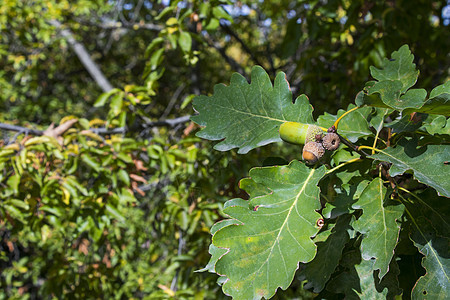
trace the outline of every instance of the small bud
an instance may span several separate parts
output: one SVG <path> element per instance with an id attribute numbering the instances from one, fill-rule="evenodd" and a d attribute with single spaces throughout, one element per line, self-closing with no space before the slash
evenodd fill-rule
<path id="1" fill-rule="evenodd" d="M 309 142 L 304 146 L 302 155 L 303 159 L 304 160 L 309 164 L 313 164 L 317 162 L 324 154 L 325 151 L 321 143 L 315 142 Z"/>
<path id="2" fill-rule="evenodd" d="M 335 133 L 328 133 L 323 137 L 322 142 L 323 146 L 328 150 L 332 151 L 337 149 L 339 147 L 340 141 L 339 136 Z"/>

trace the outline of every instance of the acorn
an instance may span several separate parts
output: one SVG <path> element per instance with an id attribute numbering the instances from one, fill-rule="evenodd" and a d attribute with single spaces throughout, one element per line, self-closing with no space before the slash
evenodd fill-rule
<path id="1" fill-rule="evenodd" d="M 327 133 L 322 139 L 322 143 L 324 148 L 331 151 L 335 150 L 339 147 L 340 141 L 340 140 L 339 136 L 335 133 Z"/>
<path id="2" fill-rule="evenodd" d="M 325 150 L 322 145 L 322 144 L 318 142 L 311 141 L 307 143 L 306 143 L 303 149 L 302 157 L 304 161 L 305 161 L 309 164 L 313 164 L 317 162 L 320 158 L 322 158 L 325 152 Z"/>
<path id="3" fill-rule="evenodd" d="M 321 127 L 315 125 L 307 124 L 296 122 L 286 122 L 282 124 L 281 123 L 279 131 L 281 139 L 286 142 L 294 144 L 303 145 L 309 142 L 313 142 L 320 141 L 324 134 L 324 132 Z"/>

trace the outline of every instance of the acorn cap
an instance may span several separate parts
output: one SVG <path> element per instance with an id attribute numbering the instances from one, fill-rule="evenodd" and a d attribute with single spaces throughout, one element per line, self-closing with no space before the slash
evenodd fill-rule
<path id="1" fill-rule="evenodd" d="M 340 140 L 339 136 L 335 133 L 328 133 L 323 137 L 322 142 L 323 146 L 328 150 L 332 151 L 337 149 L 338 148 L 340 144 Z"/>
<path id="2" fill-rule="evenodd" d="M 313 164 L 315 163 L 324 155 L 325 151 L 321 143 L 315 142 L 307 142 L 303 148 L 302 158 L 309 164 Z"/>
<path id="3" fill-rule="evenodd" d="M 314 125 L 309 125 L 306 136 L 305 143 L 306 144 L 311 141 L 315 142 L 317 141 L 317 137 L 321 137 L 319 139 L 323 136 L 324 132 L 321 127 Z"/>

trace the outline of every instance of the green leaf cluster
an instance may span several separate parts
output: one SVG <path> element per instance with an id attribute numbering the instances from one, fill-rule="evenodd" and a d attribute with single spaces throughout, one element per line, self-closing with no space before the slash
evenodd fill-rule
<path id="1" fill-rule="evenodd" d="M 286 290 L 295 279 L 306 281 L 304 287 L 327 299 L 343 293 L 346 298 L 373 299 L 385 298 L 392 299 L 399 295 L 416 299 L 444 299 L 449 288 L 448 265 L 448 242 L 449 234 L 444 206 L 450 196 L 449 173 L 450 150 L 446 128 L 449 105 L 444 99 L 450 91 L 448 82 L 433 89 L 426 101 L 427 91 L 410 89 L 416 82 L 419 74 L 413 62 L 414 58 L 406 44 L 393 53 L 391 61 L 385 58 L 382 69 L 371 68 L 372 76 L 378 81 L 370 81 L 355 99 L 359 107 L 352 105 L 346 110 L 340 110 L 336 116 L 326 113 L 318 118 L 318 124 L 331 130 L 335 127 L 341 138 L 341 146 L 313 167 L 294 159 L 289 164 L 250 169 L 248 178 L 241 180 L 240 186 L 249 196 L 249 200 L 232 199 L 225 204 L 223 212 L 228 217 L 212 227 L 211 259 L 205 270 L 220 274 L 223 292 L 237 299 L 257 299 L 273 297 L 278 289 Z M 311 106 L 306 96 L 302 94 L 294 103 L 284 73 L 279 73 L 272 86 L 267 75 L 260 67 L 253 67 L 251 84 L 238 75 L 233 75 L 229 86 L 217 85 L 212 96 L 200 96 L 194 99 L 194 108 L 199 114 L 191 118 L 204 128 L 196 135 L 211 140 L 223 140 L 214 148 L 225 151 L 238 146 L 241 154 L 271 142 L 279 142 L 278 127 L 284 122 L 313 123 Z M 424 276 L 416 275 L 414 287 L 398 275 L 404 272 L 411 272 L 412 268 L 425 269 Z M 409 259 L 416 262 L 407 266 L 402 262 Z M 423 255 L 422 264 L 414 257 Z"/>

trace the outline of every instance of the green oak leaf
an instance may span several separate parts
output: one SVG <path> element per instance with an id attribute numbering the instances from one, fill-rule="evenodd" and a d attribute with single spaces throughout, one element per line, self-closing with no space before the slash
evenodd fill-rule
<path id="1" fill-rule="evenodd" d="M 369 106 L 364 108 L 361 108 L 354 111 L 345 116 L 339 123 L 338 128 L 338 133 L 344 136 L 352 142 L 356 142 L 360 137 L 368 136 L 373 134 L 369 127 L 369 124 L 367 120 L 372 110 Z M 327 128 L 331 127 L 338 118 L 343 115 L 346 111 L 342 109 L 338 111 L 337 115 L 333 115 L 326 113 L 318 118 L 318 124 L 323 127 Z M 351 104 L 347 107 L 347 111 L 355 107 L 355 105 Z"/>
<path id="2" fill-rule="evenodd" d="M 352 251 L 345 252 L 341 261 L 341 265 L 344 271 L 333 277 L 328 283 L 326 289 L 333 292 L 345 294 L 345 299 L 360 299 L 364 300 L 369 299 L 394 299 L 395 296 L 401 293 L 397 277 L 400 272 L 397 264 L 394 259 L 389 266 L 389 272 L 385 275 L 381 281 L 378 277 L 378 271 L 373 272 L 373 260 L 361 260 L 361 255 L 359 251 L 352 250 Z"/>
<path id="3" fill-rule="evenodd" d="M 360 264 L 354 266 L 359 278 L 361 290 L 357 292 L 360 299 L 377 299 L 386 298 L 388 290 L 382 288 L 381 292 L 378 291 L 375 283 L 377 279 L 374 275 L 373 268 L 374 268 L 374 264 L 373 260 L 367 260 L 363 259 Z"/>
<path id="4" fill-rule="evenodd" d="M 422 89 L 409 89 L 416 83 L 419 72 L 413 62 L 414 58 L 410 51 L 408 46 L 404 45 L 399 50 L 392 53 L 390 60 L 385 58 L 381 70 L 371 66 L 370 69 L 371 75 L 377 80 L 367 82 L 363 90 L 356 97 L 355 102 L 359 107 L 364 105 L 388 108 L 393 108 L 401 111 L 406 109 L 409 111 L 417 111 L 424 105 L 427 94 L 426 90 Z"/>
<path id="5" fill-rule="evenodd" d="M 375 85 L 376 81 L 367 81 L 363 90 L 358 93 L 355 99 L 355 104 L 360 107 L 365 105 L 370 106 L 384 108 L 391 108 L 382 102 L 379 94 L 369 94 L 369 89 Z"/>
<path id="6" fill-rule="evenodd" d="M 349 251 L 344 254 L 340 264 L 344 266 L 346 270 L 333 277 L 327 284 L 327 290 L 337 293 L 341 293 L 345 294 L 345 299 L 364 299 L 385 299 L 387 294 L 385 290 L 378 291 L 375 284 L 374 273 L 372 269 L 373 264 L 373 260 L 365 261 L 367 260 L 362 260 L 359 251 Z"/>
<path id="7" fill-rule="evenodd" d="M 229 251 L 216 262 L 215 269 L 218 274 L 226 276 L 227 280 L 223 286 L 223 292 L 238 299 L 250 299 L 269 298 L 274 295 L 278 287 L 286 289 L 292 281 L 299 262 L 310 262 L 316 254 L 316 246 L 311 238 L 317 234 L 319 228 L 315 223 L 322 217 L 315 211 L 320 209 L 318 181 L 326 174 L 323 166 L 316 169 L 310 168 L 298 161 L 293 161 L 287 166 L 280 166 L 255 168 L 250 171 L 250 177 L 256 184 L 260 184 L 271 190 L 271 194 L 265 194 L 250 198 L 250 205 L 253 209 L 239 205 L 229 206 L 223 210 L 231 218 L 237 220 L 241 225 L 227 226 L 217 231 L 213 237 L 213 244 L 217 247 L 225 249 Z M 247 183 L 253 190 L 257 185 Z"/>
<path id="8" fill-rule="evenodd" d="M 380 108 L 376 107 L 375 109 L 374 107 L 374 111 L 370 120 L 370 124 L 376 131 L 378 133 L 381 131 L 384 126 L 384 121 L 387 115 L 388 115 L 393 112 L 393 110 L 385 108 Z"/>
<path id="9" fill-rule="evenodd" d="M 358 209 L 362 209 L 363 213 L 358 220 L 353 223 L 353 228 L 364 235 L 361 246 L 361 250 L 362 256 L 365 260 L 369 260 L 375 257 L 375 262 L 373 266 L 374 270 L 379 269 L 381 278 L 388 272 L 388 268 L 394 253 L 394 249 L 397 243 L 400 230 L 400 226 L 397 222 L 402 216 L 404 209 L 404 205 L 393 205 L 386 196 L 386 189 L 381 178 L 376 178 L 365 188 L 357 202 L 353 204 L 353 208 Z"/>
<path id="10" fill-rule="evenodd" d="M 414 287 L 412 294 L 412 299 L 448 299 L 448 293 L 450 289 L 450 281 L 449 277 L 450 263 L 448 256 L 449 251 L 448 246 L 449 242 L 448 238 L 430 236 L 422 231 L 420 233 L 420 237 L 412 237 L 415 245 L 419 250 L 425 256 L 422 261 L 422 265 L 427 270 L 426 274 L 419 279 Z"/>
<path id="11" fill-rule="evenodd" d="M 381 101 L 389 107 L 394 108 L 400 110 L 408 109 L 412 109 L 416 110 L 420 108 L 424 105 L 427 94 L 426 90 L 422 89 L 414 89 L 408 90 L 405 94 L 401 94 L 400 89 L 402 87 L 401 82 L 397 80 L 393 81 L 389 81 L 385 80 L 387 81 L 382 81 L 376 84 L 368 91 L 370 95 L 377 93 L 381 95 Z"/>
<path id="12" fill-rule="evenodd" d="M 349 224 L 352 216 L 347 214 L 339 217 L 338 218 L 335 226 L 326 240 L 322 242 L 317 242 L 317 254 L 311 262 L 301 266 L 301 270 L 299 273 L 299 279 L 308 281 L 304 286 L 305 289 L 313 288 L 313 293 L 319 293 L 325 286 L 325 285 L 338 265 L 345 245 L 349 239 L 348 229 L 350 229 Z"/>
<path id="13" fill-rule="evenodd" d="M 429 188 L 418 194 L 413 193 L 403 194 L 409 198 L 409 201 L 405 201 L 407 211 L 413 225 L 410 237 L 417 249 L 426 256 L 422 260 L 422 265 L 426 270 L 426 274 L 419 278 L 412 292 L 414 299 L 446 299 L 450 287 L 449 276 L 450 263 L 448 246 L 449 244 L 448 236 L 450 232 L 450 225 L 447 217 L 450 211 L 446 198 L 438 196 L 435 190 Z"/>
<path id="14" fill-rule="evenodd" d="M 450 145 L 427 145 L 417 149 L 417 140 L 413 139 L 409 140 L 401 139 L 395 148 L 388 148 L 383 150 L 379 150 L 377 154 L 370 156 L 381 161 L 386 161 L 392 163 L 390 170 L 390 175 L 395 176 L 410 170 L 414 171 L 414 177 L 419 181 L 432 187 L 437 190 L 440 195 L 450 197 L 450 180 L 448 180 L 448 175 L 450 171 L 450 166 L 444 162 L 450 161 Z"/>
<path id="15" fill-rule="evenodd" d="M 399 281 L 398 277 L 400 273 L 400 269 L 397 262 L 394 258 L 390 264 L 388 273 L 379 281 L 379 271 L 374 271 L 375 285 L 378 292 L 382 291 L 385 289 L 389 290 L 386 296 L 386 299 L 396 299 L 395 296 L 401 294 L 403 290 L 400 287 Z"/>
<path id="16" fill-rule="evenodd" d="M 441 134 L 443 134 L 450 135 L 450 118 L 446 118 L 445 116 L 439 115 L 429 115 L 423 123 L 423 127 L 426 131 L 432 135 Z"/>
<path id="17" fill-rule="evenodd" d="M 405 113 L 417 112 L 421 112 L 431 114 L 435 114 L 447 116 L 450 116 L 450 81 L 447 82 L 434 88 L 431 92 L 429 98 L 420 109 L 409 109 L 405 110 Z"/>
<path id="18" fill-rule="evenodd" d="M 419 193 L 412 194 L 412 197 L 410 197 L 410 203 L 414 203 L 414 207 L 407 207 L 416 215 L 423 216 L 432 221 L 430 224 L 434 229 L 438 235 L 447 237 L 450 236 L 450 220 L 447 219 L 450 214 L 450 206 L 445 204 L 448 200 L 447 198 L 439 196 L 434 189 L 428 188 L 423 191 Z"/>
<path id="19" fill-rule="evenodd" d="M 322 211 L 322 215 L 326 218 L 335 218 L 338 216 L 348 213 L 352 213 L 354 210 L 352 206 L 359 198 L 361 194 L 369 183 L 369 181 L 365 180 L 361 177 L 354 176 L 352 181 L 352 185 L 348 185 L 348 191 L 343 188 L 341 190 L 331 201 L 327 201 Z M 344 183 L 344 187 L 346 186 Z"/>
<path id="20" fill-rule="evenodd" d="M 436 87 L 431 91 L 429 99 L 425 103 L 420 109 L 411 109 L 414 111 L 426 113 L 431 114 L 437 114 L 446 116 L 450 116 L 450 81 L 448 81 L 441 85 Z"/>
<path id="21" fill-rule="evenodd" d="M 447 299 L 450 288 L 450 282 L 449 273 L 450 267 L 448 229 L 447 217 L 448 209 L 447 199 L 438 196 L 432 191 L 427 190 L 415 197 L 409 199 L 415 201 L 414 205 L 405 200 L 407 212 L 413 224 L 410 237 L 414 244 L 424 256 L 422 260 L 422 265 L 426 270 L 426 274 L 419 278 L 412 291 L 412 299 Z"/>
<path id="22" fill-rule="evenodd" d="M 395 120 L 392 122 L 386 125 L 386 127 L 391 128 L 393 133 L 406 132 L 413 132 L 419 129 L 422 125 L 422 118 L 424 118 L 428 115 L 419 113 L 413 118 L 411 118 L 411 115 L 407 114 L 403 114 L 403 116 L 399 119 Z"/>
<path id="23" fill-rule="evenodd" d="M 232 75 L 230 86 L 216 85 L 212 96 L 197 96 L 193 102 L 194 108 L 199 114 L 190 118 L 196 123 L 205 127 L 196 135 L 209 140 L 223 140 L 214 146 L 216 150 L 225 151 L 238 147 L 238 153 L 244 154 L 255 148 L 274 142 L 281 141 L 278 130 L 280 125 L 287 121 L 291 121 L 311 124 L 314 123 L 312 116 L 313 109 L 305 95 L 299 96 L 296 101 L 292 103 L 292 94 L 284 73 L 280 72 L 276 77 L 273 86 L 267 73 L 259 65 L 252 68 L 250 85 L 242 75 L 236 73 Z"/>
<path id="24" fill-rule="evenodd" d="M 436 87 L 431 91 L 430 95 L 430 99 L 431 99 L 442 94 L 450 94 L 450 79 L 443 84 Z"/>
<path id="25" fill-rule="evenodd" d="M 205 268 L 195 271 L 196 272 L 203 272 L 207 271 L 212 273 L 216 273 L 215 269 L 215 265 L 220 258 L 222 256 L 227 253 L 227 249 L 219 248 L 212 244 L 211 244 L 209 248 L 209 252 L 211 255 L 210 261 L 208 263 L 205 267 Z M 240 224 L 239 222 L 233 219 L 228 219 L 217 222 L 213 225 L 211 229 L 211 234 L 214 235 L 218 230 L 227 226 Z M 229 202 L 233 202 L 233 204 L 238 205 L 240 201 L 232 201 L 235 199 L 228 201 Z M 240 205 L 243 205 L 248 208 L 248 203 L 242 203 L 241 201 Z M 243 199 L 238 199 L 241 200 Z"/>
<path id="26" fill-rule="evenodd" d="M 381 70 L 372 66 L 370 68 L 370 72 L 373 78 L 374 78 L 380 82 L 387 81 L 399 81 L 401 85 L 398 90 L 402 93 L 404 93 L 411 87 L 416 83 L 419 73 L 416 69 L 416 65 L 413 63 L 414 57 L 409 49 L 408 45 L 403 45 L 398 51 L 394 51 L 391 56 L 391 60 L 384 57 Z"/>

